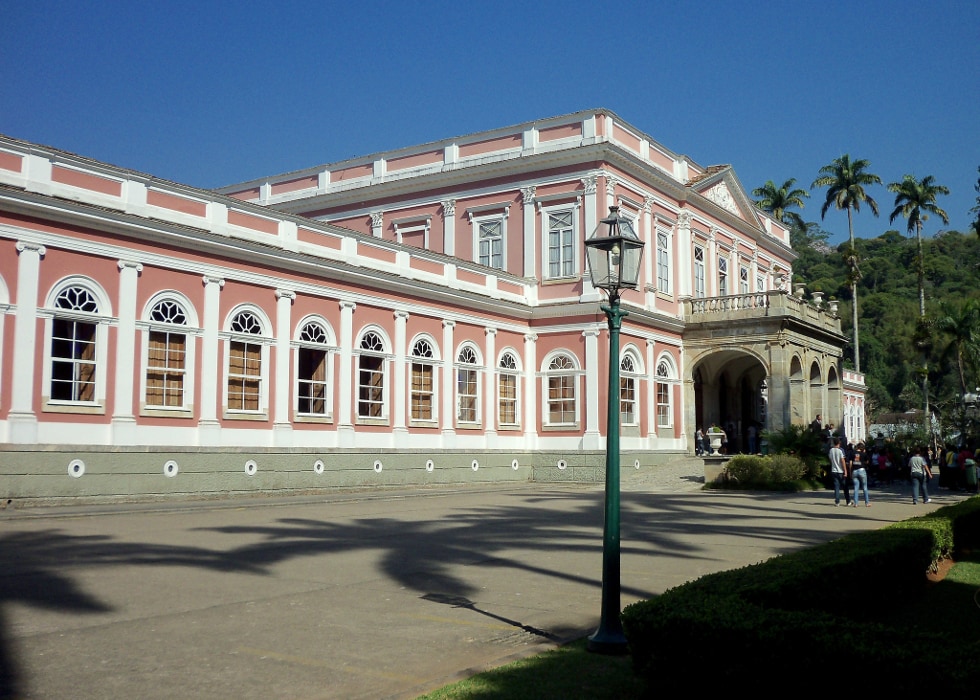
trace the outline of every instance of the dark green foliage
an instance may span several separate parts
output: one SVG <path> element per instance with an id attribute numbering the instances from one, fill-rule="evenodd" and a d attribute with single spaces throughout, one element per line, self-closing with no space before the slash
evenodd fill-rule
<path id="1" fill-rule="evenodd" d="M 951 230 L 922 237 L 927 329 L 917 329 L 919 314 L 917 266 L 918 254 L 915 237 L 909 238 L 899 231 L 890 230 L 873 239 L 856 238 L 853 245 L 859 262 L 858 303 L 862 367 L 868 387 L 868 412 L 902 411 L 922 407 L 921 377 L 915 373 L 923 366 L 923 349 L 929 375 L 930 405 L 940 410 L 945 406 L 954 406 L 964 383 L 971 389 L 980 384 L 980 368 L 976 360 L 966 362 L 961 380 L 958 365 L 948 350 L 954 338 L 947 325 L 936 325 L 936 320 L 954 318 L 968 300 L 980 301 L 980 237 Z M 826 245 L 827 234 L 814 223 L 794 230 L 791 243 L 799 256 L 792 269 L 809 284 L 818 282 L 827 294 L 835 296 L 841 301 L 839 312 L 844 337 L 852 337 L 852 296 L 848 287 L 847 242 L 832 249 Z M 845 365 L 852 366 L 853 347 L 845 347 Z M 903 389 L 910 385 L 917 389 L 903 395 Z"/>
<path id="2" fill-rule="evenodd" d="M 757 686 L 778 687 L 783 680 L 797 688 L 804 677 L 807 691 L 881 692 L 887 690 L 910 694 L 936 691 L 963 693 L 974 689 L 980 675 L 973 660 L 980 651 L 980 643 L 969 626 L 964 634 L 928 635 L 898 616 L 889 624 L 887 611 L 903 609 L 928 586 L 924 573 L 937 561 L 954 551 L 954 533 L 970 544 L 979 538 L 980 498 L 973 498 L 924 516 L 873 531 L 847 536 L 826 544 L 739 569 L 709 575 L 666 591 L 663 595 L 627 606 L 621 616 L 635 668 L 658 693 L 707 691 L 724 692 Z M 962 659 L 967 663 L 937 663 L 937 659 Z"/>

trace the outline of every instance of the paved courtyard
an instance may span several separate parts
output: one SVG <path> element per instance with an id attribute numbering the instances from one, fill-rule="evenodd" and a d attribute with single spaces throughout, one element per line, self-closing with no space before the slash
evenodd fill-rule
<path id="1" fill-rule="evenodd" d="M 146 700 L 181 698 L 411 698 L 464 676 L 590 633 L 598 623 L 601 583 L 603 496 L 602 485 L 524 485 L 346 492 L 315 496 L 64 508 L 7 509 L 0 512 L 0 663 L 3 667 L 3 692 L 25 698 L 139 698 Z M 834 508 L 832 493 L 772 494 L 700 491 L 701 477 L 684 465 L 624 476 L 622 499 L 622 602 L 624 606 L 705 574 L 746 565 L 856 531 L 877 528 L 965 497 L 940 491 L 931 504 L 914 507 L 901 487 L 872 493 L 873 508 Z"/>

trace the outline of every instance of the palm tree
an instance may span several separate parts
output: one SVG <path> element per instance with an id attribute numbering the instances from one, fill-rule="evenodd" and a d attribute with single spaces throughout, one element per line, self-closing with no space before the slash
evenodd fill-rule
<path id="1" fill-rule="evenodd" d="M 948 340 L 939 361 L 946 363 L 951 360 L 955 363 L 962 393 L 966 394 L 975 384 L 967 379 L 975 378 L 980 369 L 980 299 L 972 298 L 961 304 L 954 305 L 944 301 L 940 301 L 938 314 L 933 318 L 932 327 Z"/>
<path id="2" fill-rule="evenodd" d="M 895 207 L 890 216 L 890 224 L 900 215 L 907 219 L 907 233 L 915 231 L 917 240 L 917 265 L 920 313 L 920 328 L 925 325 L 924 261 L 921 233 L 924 222 L 931 213 L 940 217 L 944 223 L 948 223 L 948 214 L 936 205 L 937 196 L 950 194 L 947 187 L 935 184 L 933 176 L 927 176 L 918 182 L 913 175 L 906 174 L 901 182 L 890 183 L 886 188 L 890 191 L 896 193 Z M 922 382 L 925 410 L 924 419 L 927 431 L 929 427 L 928 368 L 925 350 L 923 356 Z"/>
<path id="3" fill-rule="evenodd" d="M 794 177 L 785 181 L 782 186 L 777 188 L 773 181 L 769 180 L 761 187 L 754 189 L 752 195 L 758 198 L 756 205 L 763 210 L 771 214 L 780 221 L 788 226 L 804 229 L 805 225 L 800 215 L 795 212 L 787 211 L 791 207 L 804 208 L 803 198 L 811 196 L 806 190 L 792 187 L 796 181 Z"/>
<path id="4" fill-rule="evenodd" d="M 914 176 L 906 174 L 901 182 L 890 183 L 886 188 L 890 191 L 896 193 L 895 208 L 890 215 L 889 222 L 891 223 L 900 215 L 907 219 L 907 231 L 910 235 L 914 230 L 917 239 L 918 257 L 918 275 L 920 310 L 920 317 L 925 318 L 924 271 L 924 264 L 921 233 L 924 223 L 930 214 L 934 214 L 948 224 L 949 219 L 947 213 L 936 205 L 936 200 L 939 195 L 948 195 L 949 191 L 946 186 L 935 184 L 933 176 L 927 176 L 918 182 Z"/>
<path id="5" fill-rule="evenodd" d="M 854 356 L 855 370 L 860 373 L 860 364 L 857 286 L 860 275 L 854 241 L 852 210 L 859 211 L 862 203 L 867 203 L 873 214 L 878 217 L 878 207 L 876 201 L 865 192 L 865 187 L 874 184 L 882 184 L 880 177 L 866 171 L 871 162 L 861 159 L 852 161 L 847 153 L 827 165 L 820 169 L 821 175 L 811 184 L 811 189 L 818 187 L 828 187 L 826 199 L 821 209 L 821 215 L 823 219 L 831 206 L 846 210 L 848 219 L 849 237 L 848 263 L 851 268 L 850 278 L 852 294 L 852 313 L 854 340 Z"/>

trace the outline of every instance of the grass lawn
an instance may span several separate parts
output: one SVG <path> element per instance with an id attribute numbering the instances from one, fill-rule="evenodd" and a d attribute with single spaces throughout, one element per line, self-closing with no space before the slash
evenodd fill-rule
<path id="1" fill-rule="evenodd" d="M 557 649 L 488 671 L 422 696 L 418 700 L 460 700 L 465 699 L 524 700 L 528 698 L 574 700 L 629 700 L 645 697 L 646 685 L 632 673 L 630 657 L 606 656 L 589 652 L 583 639 Z M 976 639 L 980 625 L 980 550 L 961 557 L 942 580 L 930 585 L 920 597 L 900 606 L 881 610 L 881 621 L 889 624 L 914 626 L 942 633 L 965 643 Z M 869 611 L 874 609 L 874 593 L 869 591 L 868 600 Z M 962 662 L 980 663 L 976 658 Z M 938 664 L 951 661 L 937 659 Z"/>

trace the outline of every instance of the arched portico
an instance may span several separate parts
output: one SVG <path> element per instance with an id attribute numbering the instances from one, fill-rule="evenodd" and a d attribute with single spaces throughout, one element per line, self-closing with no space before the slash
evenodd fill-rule
<path id="1" fill-rule="evenodd" d="M 693 317 L 685 327 L 684 338 L 685 434 L 693 436 L 698 426 L 706 429 L 714 422 L 735 435 L 734 451 L 746 447 L 749 426 L 754 421 L 761 430 L 780 431 L 791 425 L 807 425 L 820 412 L 826 421 L 841 425 L 843 413 L 840 362 L 844 341 L 836 316 L 827 316 L 784 294 L 772 293 L 766 296 L 765 316 L 737 304 L 715 309 L 706 304 L 692 304 Z"/>

